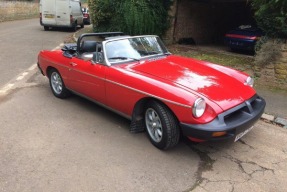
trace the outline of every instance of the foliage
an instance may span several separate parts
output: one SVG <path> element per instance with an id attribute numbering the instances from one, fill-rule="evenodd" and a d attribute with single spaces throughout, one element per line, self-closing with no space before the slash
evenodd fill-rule
<path id="1" fill-rule="evenodd" d="M 166 30 L 169 26 L 168 13 L 168 9 L 172 2 L 171 0 L 88 0 L 94 31 L 98 32 L 109 31 L 121 31 L 125 33 L 130 35 L 151 34 L 155 34 L 162 35 Z"/>
<path id="2" fill-rule="evenodd" d="M 280 38 L 287 38 L 287 1 L 285 0 L 253 0 L 252 5 L 255 11 L 255 18 L 259 27 L 265 32 L 267 36 L 271 37 Z"/>

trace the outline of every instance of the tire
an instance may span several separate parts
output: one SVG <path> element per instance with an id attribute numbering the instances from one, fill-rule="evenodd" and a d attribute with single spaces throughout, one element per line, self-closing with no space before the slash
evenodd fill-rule
<path id="1" fill-rule="evenodd" d="M 81 28 L 84 28 L 84 23 L 82 23 Z"/>
<path id="2" fill-rule="evenodd" d="M 170 148 L 173 147 L 178 144 L 180 136 L 180 133 L 178 123 L 174 116 L 171 112 L 166 106 L 159 103 L 155 101 L 150 101 L 146 106 L 144 116 L 144 121 L 147 134 L 152 144 L 156 147 L 162 150 L 165 150 Z"/>
<path id="3" fill-rule="evenodd" d="M 66 88 L 62 78 L 59 72 L 55 69 L 51 69 L 49 72 L 49 81 L 52 92 L 54 95 L 55 96 L 59 98 L 67 98 L 71 94 L 69 90 Z"/>
<path id="4" fill-rule="evenodd" d="M 75 32 L 77 31 L 77 22 L 75 22 L 75 23 L 72 27 L 72 31 Z"/>
<path id="5" fill-rule="evenodd" d="M 49 27 L 48 26 L 44 26 L 44 30 L 47 31 L 49 30 Z"/>

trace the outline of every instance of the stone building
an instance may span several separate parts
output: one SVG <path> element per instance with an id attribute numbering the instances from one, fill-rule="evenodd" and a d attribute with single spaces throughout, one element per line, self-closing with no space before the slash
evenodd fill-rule
<path id="1" fill-rule="evenodd" d="M 240 25 L 254 25 L 253 12 L 250 5 L 250 0 L 174 0 L 174 3 L 172 7 L 170 12 L 171 20 L 171 27 L 166 35 L 165 41 L 168 43 L 175 43 L 183 39 L 192 39 L 194 44 L 222 44 L 224 35 L 226 32 L 239 26 Z"/>

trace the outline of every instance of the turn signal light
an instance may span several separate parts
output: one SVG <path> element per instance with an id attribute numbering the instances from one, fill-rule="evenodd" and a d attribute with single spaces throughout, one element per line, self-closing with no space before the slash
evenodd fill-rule
<path id="1" fill-rule="evenodd" d="M 223 131 L 225 132 L 216 132 L 212 133 L 212 137 L 219 137 L 227 134 L 227 132 Z"/>

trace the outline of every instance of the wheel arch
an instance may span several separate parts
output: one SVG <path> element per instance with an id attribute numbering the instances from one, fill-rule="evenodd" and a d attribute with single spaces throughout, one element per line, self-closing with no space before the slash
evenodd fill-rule
<path id="1" fill-rule="evenodd" d="M 50 74 L 53 69 L 57 71 L 58 71 L 55 67 L 49 66 L 48 66 L 46 70 L 46 74 L 48 78 L 50 78 Z"/>
<path id="2" fill-rule="evenodd" d="M 136 102 L 135 106 L 134 106 L 131 118 L 131 132 L 135 133 L 144 131 L 145 130 L 144 125 L 144 116 L 145 106 L 146 106 L 148 102 L 153 101 L 157 102 L 166 107 L 171 113 L 177 122 L 178 123 L 179 121 L 177 117 L 174 113 L 170 108 L 170 107 L 160 100 L 156 98 L 152 97 L 145 97 Z M 180 131 L 181 133 L 181 128 Z"/>

